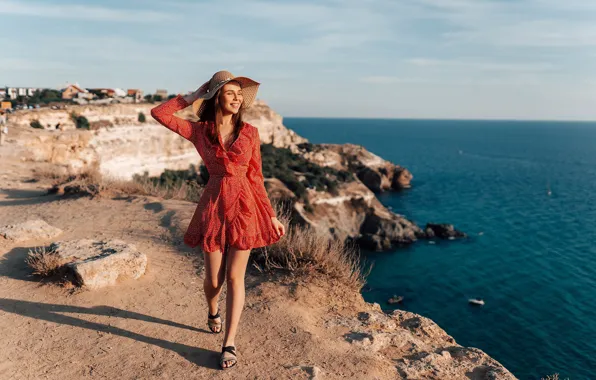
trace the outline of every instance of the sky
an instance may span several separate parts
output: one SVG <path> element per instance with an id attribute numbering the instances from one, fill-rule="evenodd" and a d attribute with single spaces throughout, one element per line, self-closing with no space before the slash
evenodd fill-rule
<path id="1" fill-rule="evenodd" d="M 173 1 L 137 0 L 71 1 L 65 0 L 0 0 L 0 85 L 61 88 L 68 82 L 77 82 L 84 87 L 142 88 L 148 94 L 162 87 L 170 92 L 184 94 L 197 88 L 219 70 L 229 70 L 235 75 L 248 76 L 261 83 L 258 96 L 284 117 L 441 118 L 569 120 L 596 120 L 596 0 L 261 0 Z"/>

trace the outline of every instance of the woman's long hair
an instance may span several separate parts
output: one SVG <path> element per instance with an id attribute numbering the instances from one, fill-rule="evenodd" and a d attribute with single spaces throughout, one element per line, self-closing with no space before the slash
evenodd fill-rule
<path id="1" fill-rule="evenodd" d="M 219 102 L 219 98 L 223 88 L 222 86 L 213 97 L 205 101 L 205 106 L 201 114 L 198 115 L 201 121 L 209 121 L 213 122 L 213 128 L 207 128 L 207 136 L 213 145 L 218 143 L 218 138 L 222 124 L 223 116 Z M 232 116 L 232 124 L 234 125 L 233 138 L 234 142 L 238 136 L 240 131 L 244 124 L 242 118 L 242 109 L 240 108 L 238 112 Z"/>

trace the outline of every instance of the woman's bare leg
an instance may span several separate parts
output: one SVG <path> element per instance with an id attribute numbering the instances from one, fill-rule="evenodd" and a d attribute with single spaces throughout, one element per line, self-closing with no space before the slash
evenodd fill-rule
<path id="1" fill-rule="evenodd" d="M 204 252 L 205 277 L 204 280 L 204 290 L 209 308 L 209 314 L 214 315 L 218 310 L 218 302 L 225 278 L 225 261 L 221 251 L 218 250 L 213 252 Z"/>
<path id="2" fill-rule="evenodd" d="M 250 250 L 241 250 L 230 246 L 226 259 L 226 280 L 227 284 L 226 305 L 225 332 L 223 346 L 233 346 L 237 330 L 245 300 L 245 275 L 248 262 L 250 255 Z M 224 362 L 225 367 L 233 362 Z"/>

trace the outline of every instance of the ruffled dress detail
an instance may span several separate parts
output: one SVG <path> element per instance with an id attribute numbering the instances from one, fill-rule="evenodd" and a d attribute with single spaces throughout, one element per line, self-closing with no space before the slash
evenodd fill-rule
<path id="1" fill-rule="evenodd" d="M 264 185 L 260 147 L 259 129 L 245 122 L 237 137 L 226 151 L 219 135 L 217 144 L 212 144 L 207 135 L 208 128 L 215 128 L 212 122 L 193 122 L 176 117 L 174 113 L 189 106 L 182 96 L 178 96 L 152 109 L 151 114 L 155 120 L 193 143 L 207 168 L 210 177 L 184 236 L 184 243 L 191 247 L 200 247 L 205 253 L 219 250 L 223 253 L 226 247 L 235 247 L 243 250 L 267 246 L 277 242 L 280 238 L 273 227 L 271 219 L 275 214 Z"/>

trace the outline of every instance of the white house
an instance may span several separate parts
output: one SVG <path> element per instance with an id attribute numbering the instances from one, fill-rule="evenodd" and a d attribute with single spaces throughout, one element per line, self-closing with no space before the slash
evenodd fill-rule
<path id="1" fill-rule="evenodd" d="M 7 87 L 6 89 L 9 98 L 14 100 L 15 99 L 20 96 L 26 97 L 31 96 L 38 90 L 42 90 L 40 88 L 20 87 Z"/>

